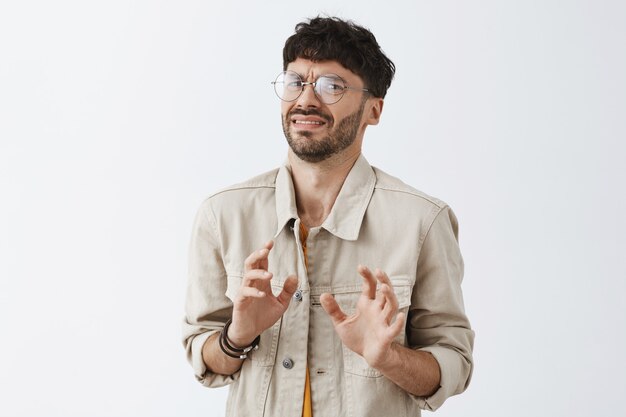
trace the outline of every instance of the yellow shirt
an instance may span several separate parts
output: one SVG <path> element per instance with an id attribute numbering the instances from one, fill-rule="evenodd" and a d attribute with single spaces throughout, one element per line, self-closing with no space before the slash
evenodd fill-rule
<path id="1" fill-rule="evenodd" d="M 305 389 L 304 393 L 303 404 L 303 410 L 302 417 L 312 417 L 311 389 L 310 384 L 309 368 L 307 363 L 306 372 Z M 300 239 L 304 255 L 304 259 L 306 268 L 308 269 L 308 259 L 307 252 L 306 241 L 308 237 L 308 230 L 304 224 L 300 222 Z"/>

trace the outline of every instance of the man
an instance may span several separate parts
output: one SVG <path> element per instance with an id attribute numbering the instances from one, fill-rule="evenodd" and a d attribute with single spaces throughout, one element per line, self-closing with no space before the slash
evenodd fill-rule
<path id="1" fill-rule="evenodd" d="M 337 18 L 317 18 L 299 24 L 284 46 L 284 70 L 272 84 L 281 102 L 282 124 L 289 147 L 286 165 L 213 195 L 204 202 L 196 218 L 191 245 L 190 270 L 184 337 L 189 359 L 200 382 L 212 388 L 232 383 L 227 404 L 228 416 L 416 416 L 420 409 L 436 410 L 448 397 L 466 389 L 472 370 L 473 332 L 465 315 L 461 290 L 463 264 L 457 241 L 457 221 L 449 207 L 369 165 L 360 152 L 366 126 L 378 124 L 395 68 L 367 29 Z"/>

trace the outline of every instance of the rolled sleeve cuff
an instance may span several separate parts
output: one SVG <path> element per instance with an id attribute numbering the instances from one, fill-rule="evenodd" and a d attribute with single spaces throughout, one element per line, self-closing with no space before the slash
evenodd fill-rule
<path id="1" fill-rule="evenodd" d="M 232 383 L 238 379 L 240 371 L 238 371 L 232 375 L 228 376 L 215 373 L 208 370 L 204 362 L 202 355 L 202 348 L 207 339 L 214 334 L 219 332 L 219 330 L 214 330 L 212 331 L 208 331 L 195 337 L 194 338 L 191 344 L 191 362 L 196 379 L 204 386 L 214 388 L 226 386 Z"/>
<path id="2" fill-rule="evenodd" d="M 421 409 L 432 411 L 437 410 L 444 402 L 449 397 L 460 393 L 464 391 L 469 382 L 470 374 L 470 366 L 465 360 L 461 354 L 452 349 L 439 346 L 431 346 L 418 349 L 422 351 L 430 352 L 437 361 L 439 365 L 441 377 L 440 386 L 434 394 L 428 397 L 417 397 L 418 405 Z"/>

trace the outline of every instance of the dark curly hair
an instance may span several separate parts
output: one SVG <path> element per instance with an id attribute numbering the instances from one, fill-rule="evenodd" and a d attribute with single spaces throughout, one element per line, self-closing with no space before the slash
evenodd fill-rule
<path id="1" fill-rule="evenodd" d="M 345 21 L 336 17 L 322 17 L 318 16 L 296 25 L 294 34 L 287 39 L 283 51 L 283 70 L 287 69 L 288 64 L 299 58 L 308 59 L 314 61 L 334 60 L 362 78 L 370 92 L 375 97 L 384 98 L 394 76 L 395 66 L 391 60 L 384 54 L 372 33 L 367 29 L 358 25 L 351 21 Z"/>

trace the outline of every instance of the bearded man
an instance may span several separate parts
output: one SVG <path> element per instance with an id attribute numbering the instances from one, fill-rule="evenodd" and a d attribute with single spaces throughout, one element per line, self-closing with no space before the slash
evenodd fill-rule
<path id="1" fill-rule="evenodd" d="M 282 125 L 289 147 L 286 165 L 212 195 L 201 206 L 193 228 L 188 289 L 183 335 L 187 354 L 199 382 L 212 388 L 230 384 L 227 416 L 420 416 L 420 409 L 436 410 L 449 396 L 463 392 L 471 380 L 474 333 L 465 314 L 461 286 L 463 263 L 457 239 L 457 220 L 450 207 L 370 165 L 361 153 L 366 127 L 379 123 L 385 96 L 395 72 L 394 64 L 386 57 L 370 31 L 350 21 L 319 17 L 298 24 L 283 48 L 283 70 L 272 84 L 281 103 Z"/>

